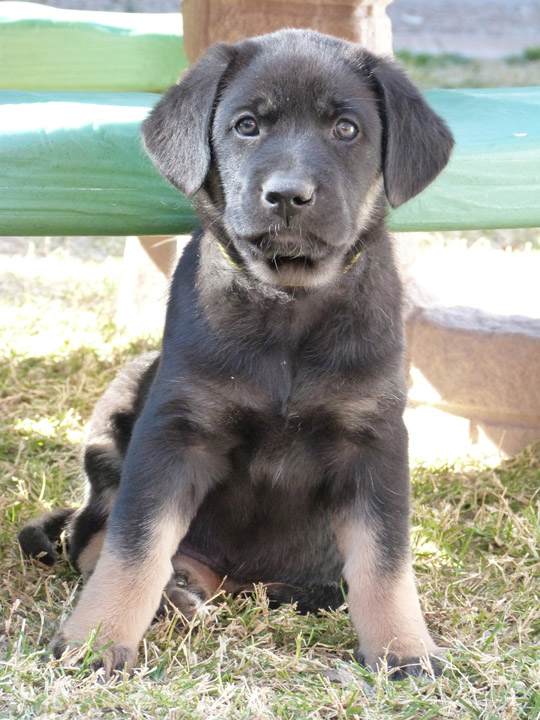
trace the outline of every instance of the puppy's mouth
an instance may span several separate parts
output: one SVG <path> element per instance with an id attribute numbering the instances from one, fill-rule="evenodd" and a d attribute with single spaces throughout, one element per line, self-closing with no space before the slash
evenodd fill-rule
<path id="1" fill-rule="evenodd" d="M 331 249 L 325 241 L 312 233 L 302 233 L 286 232 L 282 231 L 275 234 L 265 233 L 239 237 L 242 245 L 254 259 L 273 265 L 273 269 L 305 269 L 311 267 L 328 257 Z"/>
<path id="2" fill-rule="evenodd" d="M 284 287 L 312 287 L 321 285 L 329 278 L 328 272 L 335 263 L 336 250 L 320 239 L 312 234 L 303 233 L 302 235 L 280 232 L 278 237 L 266 233 L 258 235 L 238 237 L 235 244 L 248 270 L 263 282 Z"/>
<path id="3" fill-rule="evenodd" d="M 313 258 L 303 255 L 293 255 L 295 256 L 281 255 L 277 254 L 265 261 L 270 270 L 280 272 L 295 272 L 310 271 L 315 268 L 316 262 Z"/>

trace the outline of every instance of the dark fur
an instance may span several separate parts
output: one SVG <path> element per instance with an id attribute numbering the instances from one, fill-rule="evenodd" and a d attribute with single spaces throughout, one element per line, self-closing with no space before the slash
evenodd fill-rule
<path id="1" fill-rule="evenodd" d="M 95 532 L 107 524 L 108 538 L 129 566 L 136 566 L 149 550 L 146 529 L 172 507 L 191 524 L 177 551 L 202 562 L 236 588 L 263 581 L 279 599 L 296 599 L 304 611 L 339 605 L 345 556 L 335 537 L 341 521 L 363 523 L 377 539 L 375 573 L 390 579 L 407 561 L 409 503 L 407 436 L 402 420 L 405 398 L 401 291 L 389 239 L 383 226 L 387 198 L 394 208 L 423 190 L 446 165 L 452 146 L 451 134 L 396 65 L 342 41 L 306 31 L 284 31 L 231 46 L 215 45 L 178 85 L 172 87 L 144 122 L 145 147 L 159 170 L 184 193 L 193 196 L 202 223 L 180 260 L 172 282 L 161 356 L 136 361 L 122 371 L 95 409 L 84 459 L 90 490 L 84 506 L 70 523 L 69 552 L 74 563 Z M 22 530 L 23 550 L 33 555 L 44 549 L 53 560 L 47 523 L 41 535 Z M 331 130 L 340 117 L 355 122 L 361 132 L 352 140 L 338 139 Z M 259 122 L 259 136 L 241 136 L 237 120 L 249 115 Z M 118 494 L 111 511 L 110 492 Z M 217 241 L 230 253 L 227 261 Z"/>

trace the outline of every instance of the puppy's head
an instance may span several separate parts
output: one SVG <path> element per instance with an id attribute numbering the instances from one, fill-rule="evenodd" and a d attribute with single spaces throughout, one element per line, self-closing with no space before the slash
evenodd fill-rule
<path id="1" fill-rule="evenodd" d="M 234 46 L 213 46 L 188 74 L 162 98 L 143 125 L 145 148 L 161 173 L 189 197 L 195 195 L 204 218 L 210 206 L 214 231 L 235 255 L 235 260 L 261 281 L 275 285 L 313 287 L 334 281 L 356 252 L 362 233 L 385 216 L 385 196 L 395 208 L 424 189 L 446 165 L 453 143 L 452 134 L 398 67 L 345 41 L 309 31 L 288 30 L 244 41 Z"/>

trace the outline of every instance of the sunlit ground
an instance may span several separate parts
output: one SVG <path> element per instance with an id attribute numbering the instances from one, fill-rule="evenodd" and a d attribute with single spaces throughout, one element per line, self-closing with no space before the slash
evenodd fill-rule
<path id="1" fill-rule="evenodd" d="M 48 254 L 41 254 L 42 240 L 13 242 L 0 256 L 0 323 L 3 342 L 0 348 L 0 571 L 3 577 L 0 592 L 0 718 L 171 718 L 267 720 L 357 718 L 376 720 L 429 718 L 535 720 L 540 714 L 540 673 L 538 654 L 540 564 L 538 555 L 540 456 L 532 449 L 513 461 L 497 462 L 491 467 L 473 460 L 440 460 L 413 466 L 412 542 L 422 603 L 431 630 L 450 649 L 441 680 L 390 683 L 383 672 L 368 673 L 351 661 L 355 640 L 345 609 L 319 617 L 296 615 L 290 606 L 269 612 L 262 594 L 242 600 L 219 598 L 209 605 L 205 624 L 184 628 L 179 617 L 152 626 L 139 653 L 141 666 L 133 678 L 120 680 L 116 687 L 98 686 L 91 665 L 92 651 L 81 668 L 68 670 L 41 655 L 60 618 L 70 610 L 76 597 L 77 577 L 63 558 L 52 570 L 22 560 L 15 535 L 26 520 L 50 508 L 80 503 L 82 496 L 80 457 L 84 428 L 97 399 L 123 362 L 159 343 L 159 332 L 139 338 L 117 330 L 115 323 L 117 289 L 122 270 L 122 243 L 107 240 L 51 242 Z M 429 248 L 435 259 L 442 248 Z M 530 262 L 538 255 L 529 249 Z"/>
<path id="2" fill-rule="evenodd" d="M 92 348 L 92 354 L 104 361 L 122 351 L 136 336 L 125 330 L 119 332 L 115 324 L 117 294 L 123 267 L 123 244 L 121 239 L 36 239 L 1 239 L 0 310 L 5 351 L 12 362 L 28 358 L 47 357 L 49 362 L 72 354 L 75 349 Z M 428 306 L 470 306 L 496 315 L 540 318 L 540 293 L 536 291 L 540 272 L 540 229 L 515 231 L 493 231 L 486 233 L 405 233 L 397 235 L 399 254 L 405 277 L 414 279 L 416 296 L 421 287 L 420 302 Z M 471 455 L 496 463 L 501 459 L 497 448 L 488 443 L 470 444 L 468 420 L 425 408 L 407 412 L 413 460 L 449 461 Z M 67 376 L 54 391 L 67 401 L 79 393 L 80 388 L 73 387 L 73 379 Z M 157 343 L 162 328 L 155 326 L 150 334 Z M 38 418 L 20 418 L 19 422 L 44 422 Z M 437 402 L 437 393 L 433 388 L 433 398 Z M 84 376 L 79 382 L 86 384 Z"/>

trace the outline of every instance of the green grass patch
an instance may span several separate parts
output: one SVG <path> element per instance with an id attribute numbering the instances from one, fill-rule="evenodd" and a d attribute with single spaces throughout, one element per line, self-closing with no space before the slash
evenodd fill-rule
<path id="1" fill-rule="evenodd" d="M 523 53 L 524 59 L 529 62 L 535 62 L 540 61 L 540 46 L 534 47 L 525 49 Z"/>
<path id="2" fill-rule="evenodd" d="M 540 46 L 525 49 L 521 54 L 513 56 L 507 58 L 507 62 L 512 64 L 516 64 L 537 63 L 540 59 Z"/>
<path id="3" fill-rule="evenodd" d="M 396 53 L 396 57 L 413 81 L 422 89 L 441 88 L 509 87 L 518 86 L 535 86 L 539 84 L 540 72 L 540 48 L 531 48 L 524 51 L 521 55 L 497 59 L 474 59 L 452 53 L 440 54 L 418 53 L 407 50 L 401 50 Z"/>
<path id="4" fill-rule="evenodd" d="M 408 50 L 401 50 L 396 52 L 396 57 L 400 62 L 408 67 L 412 67 L 425 69 L 430 68 L 448 68 L 454 65 L 469 65 L 473 63 L 473 60 L 456 53 L 442 53 L 437 55 L 426 53 L 418 53 Z"/>
<path id="5" fill-rule="evenodd" d="M 119 333 L 114 324 L 115 295 L 121 268 L 120 255 L 98 259 L 54 252 L 44 257 L 2 256 L 0 276 L 1 357 L 0 362 L 1 573 L 0 718 L 100 718 L 303 719 L 361 718 L 365 720 L 420 719 L 536 720 L 540 715 L 539 615 L 540 449 L 533 448 L 495 468 L 461 463 L 413 468 L 413 545 L 422 601 L 431 630 L 449 647 L 444 676 L 434 681 L 388 682 L 384 672 L 368 673 L 352 660 L 356 639 L 345 608 L 318 616 L 298 616 L 290 605 L 271 611 L 261 590 L 241 600 L 219 597 L 209 604 L 204 618 L 187 626 L 176 616 L 152 625 L 140 650 L 140 666 L 132 678 L 124 677 L 107 686 L 100 685 L 91 667 L 92 649 L 81 667 L 68 669 L 48 657 L 45 649 L 60 619 L 69 612 L 76 598 L 78 579 L 64 558 L 50 570 L 21 559 L 15 535 L 25 520 L 55 506 L 81 502 L 80 452 L 84 428 L 96 400 L 124 361 L 157 344 L 160 338 L 136 338 Z"/>

